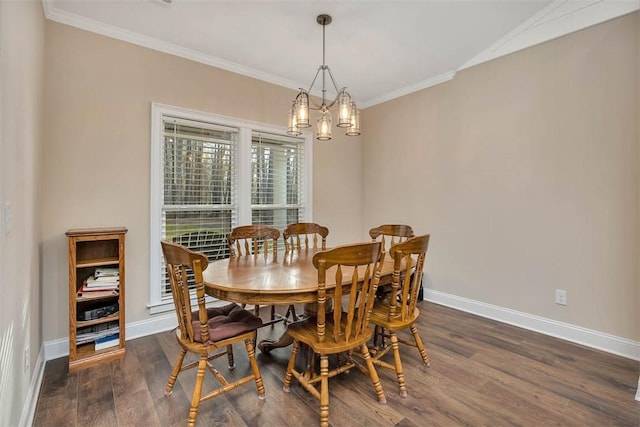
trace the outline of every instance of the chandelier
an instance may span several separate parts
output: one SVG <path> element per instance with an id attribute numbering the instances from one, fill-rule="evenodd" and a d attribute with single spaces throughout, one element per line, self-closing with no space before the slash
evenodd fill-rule
<path id="1" fill-rule="evenodd" d="M 351 136 L 360 135 L 360 122 L 359 111 L 345 87 L 339 88 L 329 66 L 325 64 L 325 27 L 331 23 L 332 19 L 330 15 L 322 14 L 316 17 L 317 23 L 323 26 L 323 56 L 322 61 L 308 90 L 301 89 L 293 101 L 289 112 L 287 133 L 296 136 L 302 133 L 300 129 L 311 127 L 309 113 L 310 109 L 319 111 L 320 115 L 317 121 L 317 132 L 316 139 L 321 140 L 330 140 L 332 136 L 332 120 L 330 109 L 336 105 L 338 120 L 335 126 L 346 129 L 346 135 Z M 322 103 L 318 106 L 313 100 L 310 108 L 309 95 L 320 73 L 322 77 Z M 337 95 L 333 101 L 327 103 L 326 96 L 326 81 L 327 73 Z"/>

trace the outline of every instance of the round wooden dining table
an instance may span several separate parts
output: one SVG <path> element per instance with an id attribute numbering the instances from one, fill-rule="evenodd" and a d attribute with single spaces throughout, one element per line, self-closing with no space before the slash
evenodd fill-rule
<path id="1" fill-rule="evenodd" d="M 212 297 L 241 304 L 276 305 L 305 304 L 305 312 L 313 311 L 313 305 L 316 301 L 318 280 L 317 271 L 312 262 L 313 257 L 318 250 L 304 250 L 252 255 L 212 261 L 203 273 L 205 292 Z M 387 256 L 382 263 L 380 285 L 391 283 L 393 269 L 393 260 Z M 259 349 L 267 354 L 270 349 L 288 345 L 290 342 L 286 334 L 277 341 L 265 340 L 259 344 Z M 330 282 L 330 277 L 327 277 L 327 296 L 330 297 L 336 284 Z M 343 285 L 348 285 L 350 275 L 345 274 Z"/>

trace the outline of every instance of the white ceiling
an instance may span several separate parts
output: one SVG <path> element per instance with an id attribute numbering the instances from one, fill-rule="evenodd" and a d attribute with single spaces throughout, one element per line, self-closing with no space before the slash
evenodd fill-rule
<path id="1" fill-rule="evenodd" d="M 335 0 L 255 0 L 174 0 L 170 3 L 160 0 L 43 0 L 46 18 L 56 21 L 211 65 L 294 89 L 308 88 L 322 60 L 322 26 L 316 23 L 316 16 L 322 13 L 330 14 L 334 20 L 326 29 L 326 61 L 340 85 L 346 85 L 361 109 L 453 78 L 456 71 L 639 9 L 640 0 L 419 0 L 357 1 Z M 321 89 L 317 82 L 313 89 Z"/>

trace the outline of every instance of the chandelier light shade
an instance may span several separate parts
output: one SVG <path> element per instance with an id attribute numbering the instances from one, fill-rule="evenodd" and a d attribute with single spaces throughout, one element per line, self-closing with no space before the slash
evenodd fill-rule
<path id="1" fill-rule="evenodd" d="M 352 105 L 355 106 L 355 103 L 351 100 L 351 96 L 346 92 L 346 89 L 342 89 L 338 96 L 338 108 L 339 120 L 337 124 L 338 127 L 349 127 L 351 124 L 351 115 Z"/>
<path id="2" fill-rule="evenodd" d="M 288 128 L 287 133 L 291 135 L 297 136 L 302 134 L 302 133 L 299 129 L 297 122 L 296 107 L 296 103 L 297 102 L 293 101 L 292 106 L 289 112 L 288 121 Z"/>
<path id="3" fill-rule="evenodd" d="M 328 109 L 326 109 L 321 111 L 320 116 L 317 122 L 317 134 L 316 138 L 319 140 L 330 140 L 332 136 L 331 133 L 331 128 L 332 122 L 331 115 Z"/>
<path id="4" fill-rule="evenodd" d="M 332 139 L 332 123 L 331 108 L 336 107 L 337 111 L 337 127 L 345 128 L 347 136 L 355 136 L 360 135 L 360 125 L 359 110 L 345 86 L 340 89 L 329 67 L 325 62 L 325 28 L 333 21 L 330 15 L 320 14 L 315 21 L 323 27 L 323 56 L 322 61 L 308 90 L 301 88 L 293 102 L 289 112 L 288 127 L 287 133 L 297 136 L 301 134 L 301 129 L 310 127 L 310 110 L 315 110 L 321 112 L 317 121 L 317 131 L 316 138 L 323 141 Z M 311 106 L 309 96 L 319 75 L 322 75 L 322 104 L 318 105 L 311 101 Z M 337 96 L 333 101 L 327 103 L 326 96 L 326 80 L 327 74 Z"/>
<path id="5" fill-rule="evenodd" d="M 360 135 L 360 112 L 356 108 L 355 103 L 352 103 L 351 109 L 350 122 L 346 135 L 351 136 L 355 136 Z"/>
<path id="6" fill-rule="evenodd" d="M 296 107 L 295 111 L 296 115 L 295 119 L 299 128 L 306 128 L 311 126 L 309 119 L 309 98 L 308 93 L 303 90 L 297 95 L 295 103 Z"/>

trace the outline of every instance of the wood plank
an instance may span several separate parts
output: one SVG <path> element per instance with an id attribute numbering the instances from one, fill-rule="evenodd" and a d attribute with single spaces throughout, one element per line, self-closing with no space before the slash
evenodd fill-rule
<path id="1" fill-rule="evenodd" d="M 85 369 L 78 372 L 78 392 L 77 419 L 78 425 L 105 426 L 112 426 L 117 424 L 113 392 L 111 370 L 110 364 L 106 364 Z"/>
<path id="2" fill-rule="evenodd" d="M 73 426 L 77 425 L 78 381 L 77 373 L 69 373 L 68 368 L 68 358 L 64 357 L 46 362 L 40 393 L 34 417 L 33 425 L 38 426 L 55 426 L 68 425 Z"/>

